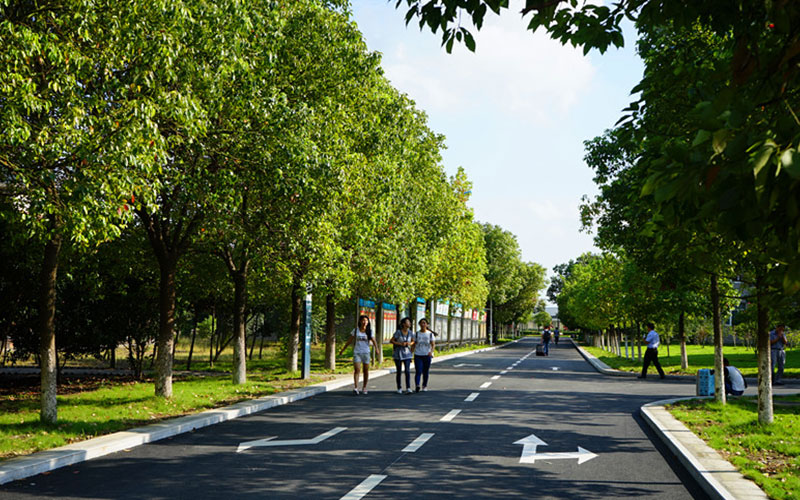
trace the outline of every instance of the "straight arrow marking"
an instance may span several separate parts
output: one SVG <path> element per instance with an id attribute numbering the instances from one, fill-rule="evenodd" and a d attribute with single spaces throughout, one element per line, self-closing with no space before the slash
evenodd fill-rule
<path id="1" fill-rule="evenodd" d="M 254 447 L 292 446 L 317 444 L 347 429 L 346 427 L 337 427 L 310 439 L 287 440 L 273 441 L 275 437 L 271 437 L 263 439 L 241 443 L 237 449 L 237 453 Z"/>
<path id="2" fill-rule="evenodd" d="M 434 433 L 424 433 L 419 436 L 412 442 L 403 449 L 402 452 L 412 453 L 416 451 L 430 439 L 434 436 Z"/>
<path id="3" fill-rule="evenodd" d="M 388 476 L 385 475 L 372 474 L 339 500 L 359 500 L 369 493 L 369 492 Z"/>

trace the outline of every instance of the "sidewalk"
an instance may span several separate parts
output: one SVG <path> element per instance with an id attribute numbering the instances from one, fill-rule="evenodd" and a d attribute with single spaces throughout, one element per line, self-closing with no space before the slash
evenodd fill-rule
<path id="1" fill-rule="evenodd" d="M 0 463 L 0 485 L 131 448 L 244 416 L 341 388 L 352 384 L 352 374 L 336 376 L 333 380 L 253 400 L 240 402 L 230 406 L 167 420 L 159 423 L 115 433 L 5 461 Z M 435 363 L 496 349 L 504 346 L 493 346 L 475 350 L 434 357 L 431 363 Z M 370 371 L 371 379 L 395 373 L 395 368 Z M 516 340 L 504 345 L 509 345 L 519 341 Z"/>
<path id="2" fill-rule="evenodd" d="M 680 398 L 676 399 L 656 401 L 643 406 L 640 410 L 642 417 L 709 496 L 713 499 L 736 500 L 765 500 L 769 497 L 753 482 L 747 479 L 731 464 L 667 411 L 665 406 L 678 401 L 697 398 Z M 599 372 L 606 375 L 626 377 L 636 377 L 635 373 L 618 371 L 613 369 L 579 346 L 573 340 L 573 344 L 580 354 Z M 694 377 L 683 375 L 669 375 L 666 379 L 694 381 Z"/>

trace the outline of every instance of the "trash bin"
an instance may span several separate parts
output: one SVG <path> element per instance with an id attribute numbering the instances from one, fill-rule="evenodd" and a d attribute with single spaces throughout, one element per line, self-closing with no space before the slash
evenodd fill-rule
<path id="1" fill-rule="evenodd" d="M 697 374 L 696 387 L 696 395 L 701 396 L 710 396 L 715 394 L 715 383 L 714 376 L 709 369 L 700 369 Z"/>

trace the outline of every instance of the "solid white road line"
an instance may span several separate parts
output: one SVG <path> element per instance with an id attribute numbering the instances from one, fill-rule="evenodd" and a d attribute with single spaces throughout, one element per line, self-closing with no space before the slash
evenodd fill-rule
<path id="1" fill-rule="evenodd" d="M 500 378 L 500 375 L 494 375 L 496 376 L 492 376 L 491 379 L 492 380 L 496 380 Z"/>
<path id="2" fill-rule="evenodd" d="M 484 389 L 489 387 L 490 385 L 491 387 L 492 382 L 486 382 L 479 387 L 482 389 Z"/>
<path id="3" fill-rule="evenodd" d="M 412 442 L 403 449 L 402 452 L 412 453 L 416 451 L 423 445 L 432 437 L 434 436 L 434 433 L 424 433 L 419 436 Z"/>
<path id="4" fill-rule="evenodd" d="M 344 496 L 340 500 L 359 500 L 369 493 L 369 492 L 387 477 L 387 475 L 383 475 L 373 474 L 363 481 Z"/>
<path id="5" fill-rule="evenodd" d="M 473 401 L 478 397 L 479 393 L 471 393 L 464 401 L 468 402 L 472 402 Z"/>
<path id="6" fill-rule="evenodd" d="M 440 421 L 444 422 L 448 422 L 453 420 L 461 411 L 460 409 L 458 410 L 452 410 L 446 415 L 441 418 Z"/>

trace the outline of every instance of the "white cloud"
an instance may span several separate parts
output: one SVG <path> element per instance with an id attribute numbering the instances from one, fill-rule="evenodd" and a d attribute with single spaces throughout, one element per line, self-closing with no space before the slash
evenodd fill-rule
<path id="1" fill-rule="evenodd" d="M 404 42 L 384 57 L 384 67 L 388 77 L 396 87 L 410 95 L 422 109 L 467 111 L 488 106 L 499 109 L 511 118 L 540 124 L 556 121 L 558 117 L 572 110 L 581 96 L 590 86 L 596 71 L 589 58 L 585 58 L 581 51 L 552 40 L 544 33 L 531 34 L 526 28 L 526 23 L 513 13 L 513 8 L 502 16 L 489 15 L 481 31 L 472 30 L 477 43 L 476 53 L 471 53 L 462 45 L 454 47 L 453 54 L 447 54 L 439 45 L 439 36 L 424 32 L 415 37 L 412 43 L 424 44 L 424 51 L 417 47 L 409 49 Z M 409 27 L 409 36 L 415 29 Z"/>

